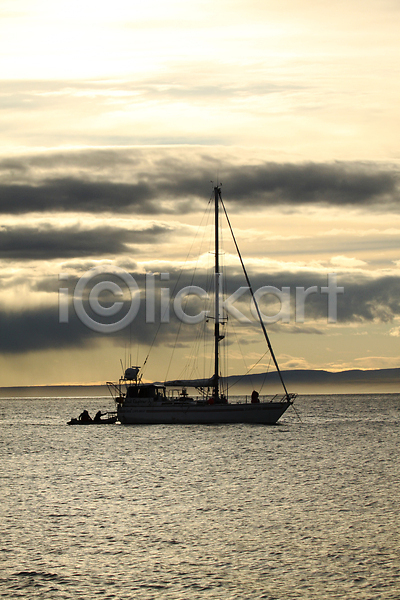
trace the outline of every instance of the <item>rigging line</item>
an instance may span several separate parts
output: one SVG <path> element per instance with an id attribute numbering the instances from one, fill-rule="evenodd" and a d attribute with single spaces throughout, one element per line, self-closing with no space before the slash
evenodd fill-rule
<path id="1" fill-rule="evenodd" d="M 239 378 L 237 382 L 233 383 L 229 386 L 228 385 L 228 389 L 235 386 L 244 376 L 248 375 L 251 370 L 254 366 L 249 369 L 246 360 L 240 341 L 237 330 L 235 326 L 234 321 L 232 321 L 231 329 L 233 333 L 235 341 L 235 343 L 237 346 L 239 350 L 244 367 L 246 369 L 246 373 Z M 262 358 L 259 360 L 262 360 L 263 356 Z M 251 384 L 253 383 L 251 380 Z"/>
<path id="2" fill-rule="evenodd" d="M 259 320 L 269 349 L 280 379 L 283 388 L 285 392 L 286 397 L 289 397 L 289 395 L 284 382 L 282 376 L 278 363 L 271 345 L 268 334 L 265 327 L 258 304 L 255 297 L 247 272 L 245 268 L 243 260 L 235 237 L 233 231 L 225 206 L 223 202 L 221 193 L 219 192 L 221 202 L 228 224 L 241 264 L 245 277 L 248 286 L 252 296 Z"/>
<path id="3" fill-rule="evenodd" d="M 219 375 L 220 393 L 227 395 L 227 386 L 228 388 L 227 379 L 224 383 L 224 373 L 228 376 L 228 351 L 227 353 L 229 339 L 228 316 L 224 317 L 222 312 L 220 320 L 220 336 L 223 343 L 219 344 L 219 351 L 220 355 L 219 366 Z M 224 236 L 225 232 L 222 226 L 222 218 L 219 210 L 219 220 L 218 224 L 219 232 L 219 271 L 221 274 L 221 278 L 219 279 L 219 283 L 221 290 L 222 299 L 227 297 L 227 289 L 226 280 L 223 275 L 226 267 L 226 255 L 224 249 L 224 242 L 225 244 Z"/>
<path id="4" fill-rule="evenodd" d="M 202 326 L 196 328 L 197 332 L 188 357 L 186 363 L 183 367 L 182 372 L 188 375 L 180 378 L 186 379 L 195 378 L 194 376 L 206 378 L 206 372 L 208 372 L 208 366 L 206 369 L 205 358 L 210 353 L 206 352 L 207 340 L 206 330 L 209 317 L 204 321 Z M 205 224 L 203 238 L 200 245 L 201 248 L 211 248 L 211 236 L 207 243 L 206 238 L 208 231 L 212 237 L 212 231 L 208 228 L 211 209 L 211 198 L 206 213 L 208 218 Z M 211 289 L 212 275 L 206 275 L 206 282 L 205 289 L 209 294 Z M 194 271 L 191 283 L 194 281 L 198 268 L 199 258 L 205 254 L 200 252 L 195 271 Z M 202 368 L 200 368 L 199 357 L 202 357 Z M 208 273 L 208 268 L 204 271 Z M 210 254 L 209 249 L 207 254 Z"/>
<path id="5" fill-rule="evenodd" d="M 198 237 L 200 231 L 204 222 L 208 225 L 210 214 L 210 202 L 204 211 L 202 218 L 195 235 L 188 253 L 184 264 L 186 264 L 192 251 L 194 245 Z M 171 352 L 169 361 L 165 377 L 166 381 L 168 377 L 174 355 L 174 353 L 180 333 L 182 325 L 182 321 L 180 321 L 178 327 L 172 352 Z M 192 272 L 192 276 L 190 282 L 191 287 L 192 285 L 198 269 L 198 265 L 200 260 L 200 255 L 197 258 L 195 267 Z M 184 268 L 182 268 L 173 291 L 173 296 L 175 296 L 175 291 L 180 280 Z M 203 230 L 203 238 L 200 244 L 203 246 L 206 233 L 207 226 Z M 185 306 L 187 305 L 188 299 L 186 296 L 185 301 Z"/>
<path id="6" fill-rule="evenodd" d="M 173 360 L 174 354 L 174 353 L 181 330 L 182 326 L 182 321 L 179 322 L 179 323 L 177 332 L 175 337 L 175 341 L 168 365 L 167 371 L 165 376 L 165 380 L 167 380 L 171 365 Z M 196 262 L 196 266 L 193 270 L 192 275 L 190 282 L 190 286 L 192 286 L 197 272 L 198 267 L 199 257 Z M 188 302 L 188 298 L 186 295 L 185 302 L 185 308 Z M 193 248 L 193 243 L 192 246 Z"/>
<path id="7" fill-rule="evenodd" d="M 302 423 L 303 423 L 300 415 L 296 409 L 294 405 L 294 403 L 292 403 L 292 407 L 295 412 L 295 413 L 298 418 L 301 424 Z"/>
<path id="8" fill-rule="evenodd" d="M 268 348 L 261 357 L 250 367 L 247 366 L 247 363 L 245 358 L 237 331 L 233 320 L 232 325 L 232 330 L 234 334 L 235 338 L 235 342 L 239 349 L 241 356 L 246 372 L 234 383 L 229 386 L 229 389 L 234 386 L 241 381 L 242 378 L 250 374 L 255 368 L 264 358 L 269 353 L 269 359 L 267 369 L 265 373 L 264 378 L 259 391 L 261 393 L 263 387 L 269 371 L 271 362 L 271 356 Z M 251 382 L 252 387 L 256 387 L 251 375 Z"/>
<path id="9" fill-rule="evenodd" d="M 266 351 L 261 357 L 253 366 L 248 369 L 246 373 L 239 377 L 236 382 L 231 384 L 231 386 L 229 386 L 229 389 L 234 386 L 238 383 L 246 376 L 251 373 L 251 372 L 263 359 L 268 353 L 268 351 Z"/>
<path id="10" fill-rule="evenodd" d="M 152 341 L 141 369 L 143 374 L 144 368 L 147 362 L 156 340 L 158 336 L 159 331 L 161 327 L 163 319 L 168 309 L 169 304 L 165 309 Z M 203 222 L 208 209 L 208 207 L 204 212 L 199 226 L 190 248 L 185 259 L 184 264 L 186 264 L 192 251 L 196 238 L 197 240 L 197 235 Z M 174 286 L 172 294 L 174 298 L 174 296 L 182 274 L 182 268 Z"/>
<path id="11" fill-rule="evenodd" d="M 137 345 L 136 358 L 136 365 L 140 364 L 139 363 L 139 341 L 137 341 Z"/>
<path id="12" fill-rule="evenodd" d="M 183 366 L 181 372 L 177 378 L 181 379 L 200 378 L 201 376 L 200 372 L 198 369 L 198 358 L 200 354 L 201 344 L 202 340 L 204 336 L 204 326 L 197 331 L 195 339 L 193 341 L 189 357 L 187 361 Z"/>
<path id="13" fill-rule="evenodd" d="M 270 358 L 267 370 L 265 373 L 263 381 L 260 388 L 260 394 L 265 384 L 269 371 L 271 360 L 271 356 Z"/>

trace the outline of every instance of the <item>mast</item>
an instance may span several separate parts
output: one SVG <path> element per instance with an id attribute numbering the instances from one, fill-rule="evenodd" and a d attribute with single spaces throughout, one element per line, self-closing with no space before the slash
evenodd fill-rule
<path id="1" fill-rule="evenodd" d="M 220 310 L 219 303 L 219 275 L 220 277 L 219 268 L 219 207 L 220 187 L 216 186 L 214 188 L 214 195 L 215 243 L 215 262 L 214 269 L 215 285 L 214 283 L 215 291 L 215 316 L 214 339 L 214 366 L 213 389 L 213 394 L 214 402 L 217 402 L 219 398 L 219 351 L 220 331 L 219 314 Z"/>

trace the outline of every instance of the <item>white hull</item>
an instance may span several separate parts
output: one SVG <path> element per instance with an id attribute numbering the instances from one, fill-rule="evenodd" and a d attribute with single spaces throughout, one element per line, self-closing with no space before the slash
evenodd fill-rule
<path id="1" fill-rule="evenodd" d="M 282 415 L 293 402 L 288 401 L 283 402 L 270 402 L 255 404 L 217 404 L 213 405 L 179 404 L 167 406 L 163 404 L 131 405 L 128 402 L 118 406 L 118 419 L 123 424 L 213 424 L 236 423 L 271 424 L 275 424 Z"/>

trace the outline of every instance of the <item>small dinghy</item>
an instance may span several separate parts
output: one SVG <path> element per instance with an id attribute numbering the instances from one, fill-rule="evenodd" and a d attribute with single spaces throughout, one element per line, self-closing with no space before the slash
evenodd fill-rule
<path id="1" fill-rule="evenodd" d="M 102 413 L 99 411 L 92 420 L 87 410 L 84 410 L 82 414 L 77 418 L 73 418 L 66 424 L 71 425 L 92 425 L 107 424 L 111 424 L 115 423 L 118 419 L 116 412 L 110 412 Z"/>

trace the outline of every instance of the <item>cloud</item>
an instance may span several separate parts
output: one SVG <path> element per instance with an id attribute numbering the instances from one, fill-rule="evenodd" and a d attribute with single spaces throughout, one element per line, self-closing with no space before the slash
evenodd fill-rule
<path id="1" fill-rule="evenodd" d="M 87 348 L 95 347 L 101 339 L 109 338 L 120 341 L 121 332 L 115 334 L 99 333 L 94 331 L 78 318 L 71 304 L 68 311 L 68 323 L 60 322 L 59 306 L 46 306 L 16 310 L 8 310 L 0 309 L 0 354 L 28 353 L 32 351 Z M 177 319 L 172 318 L 170 324 L 162 329 L 156 342 L 155 336 L 159 327 L 159 323 L 146 323 L 145 306 L 142 302 L 139 313 L 133 324 L 132 340 L 150 348 L 151 343 L 168 345 L 175 343 L 176 333 L 179 326 Z M 85 303 L 85 311 L 98 322 L 108 322 L 92 312 L 87 303 Z M 183 340 L 187 345 L 191 340 L 191 328 L 183 332 Z M 126 313 L 130 304 L 126 302 L 121 313 Z M 121 315 L 117 315 L 116 320 L 120 319 Z"/>
<path id="2" fill-rule="evenodd" d="M 338 299 L 338 317 L 340 322 L 378 322 L 387 323 L 393 321 L 396 317 L 400 315 L 400 278 L 393 276 L 370 278 L 358 276 L 357 278 L 344 278 L 341 282 L 345 289 L 345 293 Z"/>
<path id="3" fill-rule="evenodd" d="M 84 227 L 79 226 L 61 227 L 53 225 L 41 226 L 43 227 L 11 226 L 0 226 L 0 258 L 11 259 L 49 260 L 56 258 L 68 258 L 109 255 L 115 256 L 127 252 L 133 252 L 132 243 L 136 246 L 143 244 L 154 243 L 170 232 L 170 226 L 155 225 L 139 230 L 107 226 Z"/>
<path id="4" fill-rule="evenodd" d="M 357 163 L 343 163 L 321 164 L 317 163 L 297 164 L 288 164 L 266 163 L 258 166 L 245 166 L 236 168 L 227 181 L 227 185 L 232 192 L 234 199 L 241 200 L 250 197 L 253 203 L 262 202 L 277 204 L 282 203 L 297 205 L 310 204 L 336 205 L 337 206 L 370 204 L 381 198 L 394 203 L 398 202 L 398 176 L 397 171 L 382 171 L 376 166 Z"/>
<path id="5" fill-rule="evenodd" d="M 344 288 L 344 292 L 337 295 L 337 323 L 348 323 L 390 322 L 400 315 L 400 276 L 369 276 L 360 274 L 354 275 L 345 272 L 337 274 L 337 285 Z M 305 324 L 310 325 L 313 320 L 321 320 L 327 322 L 328 308 L 328 294 L 321 292 L 321 288 L 328 286 L 327 276 L 319 272 L 274 273 L 269 284 L 281 289 L 285 286 L 290 287 L 292 303 L 295 298 L 295 291 L 298 286 L 307 289 L 315 286 L 318 290 L 305 298 Z M 257 276 L 253 282 L 256 288 L 266 284 L 261 277 Z"/>
<path id="6" fill-rule="evenodd" d="M 359 267 L 364 267 L 368 264 L 365 261 L 354 258 L 341 255 L 339 255 L 331 258 L 330 262 L 336 269 L 347 268 L 353 269 Z"/>
<path id="7" fill-rule="evenodd" d="M 4 214 L 22 214 L 30 212 L 69 212 L 130 214 L 145 215 L 190 213 L 198 211 L 212 187 L 210 181 L 215 169 L 215 162 L 200 150 L 182 155 L 182 150 L 116 150 L 108 149 L 104 151 L 86 151 L 5 159 L 0 162 L 0 211 Z M 381 167 L 376 164 L 354 162 L 286 164 L 267 162 L 258 165 L 236 164 L 227 159 L 218 165 L 219 178 L 223 183 L 223 193 L 229 200 L 232 210 L 241 211 L 270 206 L 287 206 L 298 207 L 306 205 L 367 207 L 371 210 L 399 210 L 399 171 L 394 167 Z"/>
<path id="8" fill-rule="evenodd" d="M 82 326 L 76 319 L 72 319 L 68 326 L 59 325 L 58 307 L 43 307 L 43 308 L 27 309 L 18 312 L 0 310 L 0 327 L 1 331 L 0 342 L 0 352 L 5 354 L 24 353 L 41 350 L 64 348 L 78 348 L 90 344 L 94 339 L 94 333 L 89 329 Z"/>
<path id="9" fill-rule="evenodd" d="M 70 348 L 96 345 L 100 339 L 114 335 L 94 332 L 78 319 L 71 301 L 78 278 L 71 275 L 67 281 L 60 282 L 57 277 L 51 278 L 47 277 L 36 283 L 36 291 L 43 291 L 53 298 L 52 305 L 29 308 L 27 303 L 21 307 L 13 306 L 11 310 L 0 309 L 0 353 L 11 353 L 65 347 Z M 353 277 L 346 273 L 338 277 L 337 284 L 344 287 L 344 293 L 337 296 L 338 305 L 337 314 L 339 325 L 350 324 L 387 323 L 395 321 L 400 315 L 400 277 Z M 265 285 L 273 285 L 279 289 L 285 286 L 290 287 L 292 304 L 290 324 L 278 323 L 266 326 L 268 330 L 281 331 L 289 335 L 319 335 L 328 332 L 328 295 L 321 293 L 321 287 L 327 285 L 327 278 L 318 273 L 282 273 L 275 273 L 272 279 L 259 274 L 251 278 L 255 290 Z M 171 300 L 175 299 L 178 292 L 188 285 L 195 283 L 207 289 L 205 281 L 193 282 L 189 273 L 179 275 L 177 271 L 170 271 L 168 280 L 161 280 L 160 275 L 155 275 L 155 289 L 154 322 L 146 322 L 145 278 L 143 273 L 131 272 L 141 291 L 141 299 L 139 311 L 132 324 L 130 331 L 130 339 L 148 347 L 153 344 L 167 346 L 175 345 L 178 328 L 183 332 L 183 343 L 189 345 L 197 334 L 197 328 L 191 325 L 182 325 L 171 306 L 169 322 L 161 324 L 160 287 L 168 289 Z M 306 298 L 305 305 L 305 323 L 296 323 L 294 308 L 295 293 L 298 286 L 306 288 L 317 286 L 317 291 Z M 239 324 L 237 329 L 235 318 L 229 320 L 235 327 L 236 335 L 242 337 L 251 334 L 257 325 L 249 310 L 249 294 L 235 304 L 236 308 L 253 319 L 250 324 Z M 59 323 L 58 300 L 58 288 L 64 286 L 69 287 L 68 323 Z M 98 277 L 90 282 L 84 295 L 85 311 L 98 322 L 108 322 L 92 312 L 88 303 L 88 291 L 103 278 Z M 186 314 L 197 314 L 206 307 L 196 297 L 192 297 L 188 306 L 183 306 Z M 120 320 L 128 311 L 131 302 L 124 296 L 121 312 L 111 319 Z M 105 307 L 121 299 L 106 294 L 99 299 Z M 227 290 L 228 294 L 244 284 L 242 280 L 234 277 Z M 271 309 L 271 297 L 262 300 L 261 309 L 265 314 Z M 112 280 L 121 286 L 121 280 L 106 275 L 105 280 Z M 391 330 L 390 335 L 398 337 L 398 326 Z M 272 315 L 277 313 L 276 307 L 272 305 Z M 207 326 L 212 328 L 211 320 Z"/>

